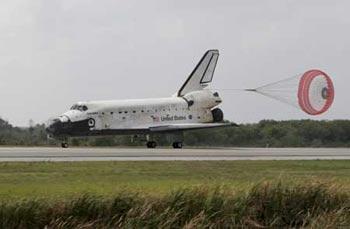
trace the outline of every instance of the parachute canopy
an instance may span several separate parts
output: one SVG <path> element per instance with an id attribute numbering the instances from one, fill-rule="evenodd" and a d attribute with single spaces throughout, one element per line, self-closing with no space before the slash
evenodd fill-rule
<path id="1" fill-rule="evenodd" d="M 301 75 L 298 75 L 284 80 L 269 84 L 253 89 L 247 89 L 247 91 L 253 91 L 271 98 L 275 99 L 293 106 L 298 108 L 311 115 L 318 115 L 323 113 L 327 111 L 331 106 L 333 102 L 334 98 L 334 87 L 331 78 L 325 73 L 319 70 L 310 70 Z"/>

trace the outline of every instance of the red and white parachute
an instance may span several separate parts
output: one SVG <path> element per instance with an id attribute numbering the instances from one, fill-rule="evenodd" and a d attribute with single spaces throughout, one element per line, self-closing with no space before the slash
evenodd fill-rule
<path id="1" fill-rule="evenodd" d="M 334 87 L 331 78 L 325 73 L 319 70 L 310 70 L 301 75 L 295 76 L 284 80 L 269 84 L 253 89 L 247 89 L 247 91 L 253 91 L 296 107 L 311 115 L 318 115 L 323 113 L 327 111 L 331 106 L 333 102 L 334 98 Z"/>

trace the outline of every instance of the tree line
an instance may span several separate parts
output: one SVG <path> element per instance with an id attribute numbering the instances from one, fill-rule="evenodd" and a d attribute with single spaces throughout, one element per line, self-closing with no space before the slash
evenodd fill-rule
<path id="1" fill-rule="evenodd" d="M 185 132 L 185 145 L 190 146 L 210 146 L 269 147 L 350 147 L 350 120 L 315 121 L 313 120 L 293 120 L 285 121 L 263 120 L 258 123 L 250 124 L 242 124 L 237 127 L 232 127 L 192 131 Z M 47 138 L 44 124 L 34 124 L 27 128 L 16 127 L 4 120 L 0 118 L 0 145 L 5 146 L 45 146 L 58 144 L 54 141 Z M 74 146 L 139 146 L 145 143 L 129 136 L 111 136 L 107 137 L 85 138 L 72 138 L 70 144 Z M 155 136 L 160 145 L 171 145 L 171 140 L 164 134 L 160 134 Z"/>

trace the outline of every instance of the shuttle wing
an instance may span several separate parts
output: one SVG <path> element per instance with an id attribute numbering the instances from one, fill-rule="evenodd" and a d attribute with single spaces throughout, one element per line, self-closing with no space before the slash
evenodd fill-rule
<path id="1" fill-rule="evenodd" d="M 149 130 L 152 132 L 168 132 L 180 130 L 193 130 L 197 129 L 216 128 L 221 127 L 238 126 L 237 124 L 233 123 L 189 123 L 186 123 L 182 124 L 178 124 L 164 125 L 149 127 Z"/>

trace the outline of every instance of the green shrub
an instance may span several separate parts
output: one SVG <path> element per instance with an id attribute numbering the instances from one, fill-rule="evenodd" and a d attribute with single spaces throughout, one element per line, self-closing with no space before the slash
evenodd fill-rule
<path id="1" fill-rule="evenodd" d="M 226 189 L 220 189 L 210 190 L 203 187 L 199 188 L 178 190 L 162 197 L 150 197 L 127 193 L 121 193 L 112 198 L 108 198 L 100 196 L 85 195 L 69 200 L 59 202 L 40 200 L 9 202 L 0 204 L 0 212 L 1 228 L 132 228 L 227 228 L 231 227 L 250 228 L 302 228 L 337 227 L 350 225 L 350 193 L 343 193 L 333 187 L 322 184 L 298 185 L 288 186 L 281 183 L 273 184 L 267 183 L 257 185 L 246 193 L 233 193 Z"/>

